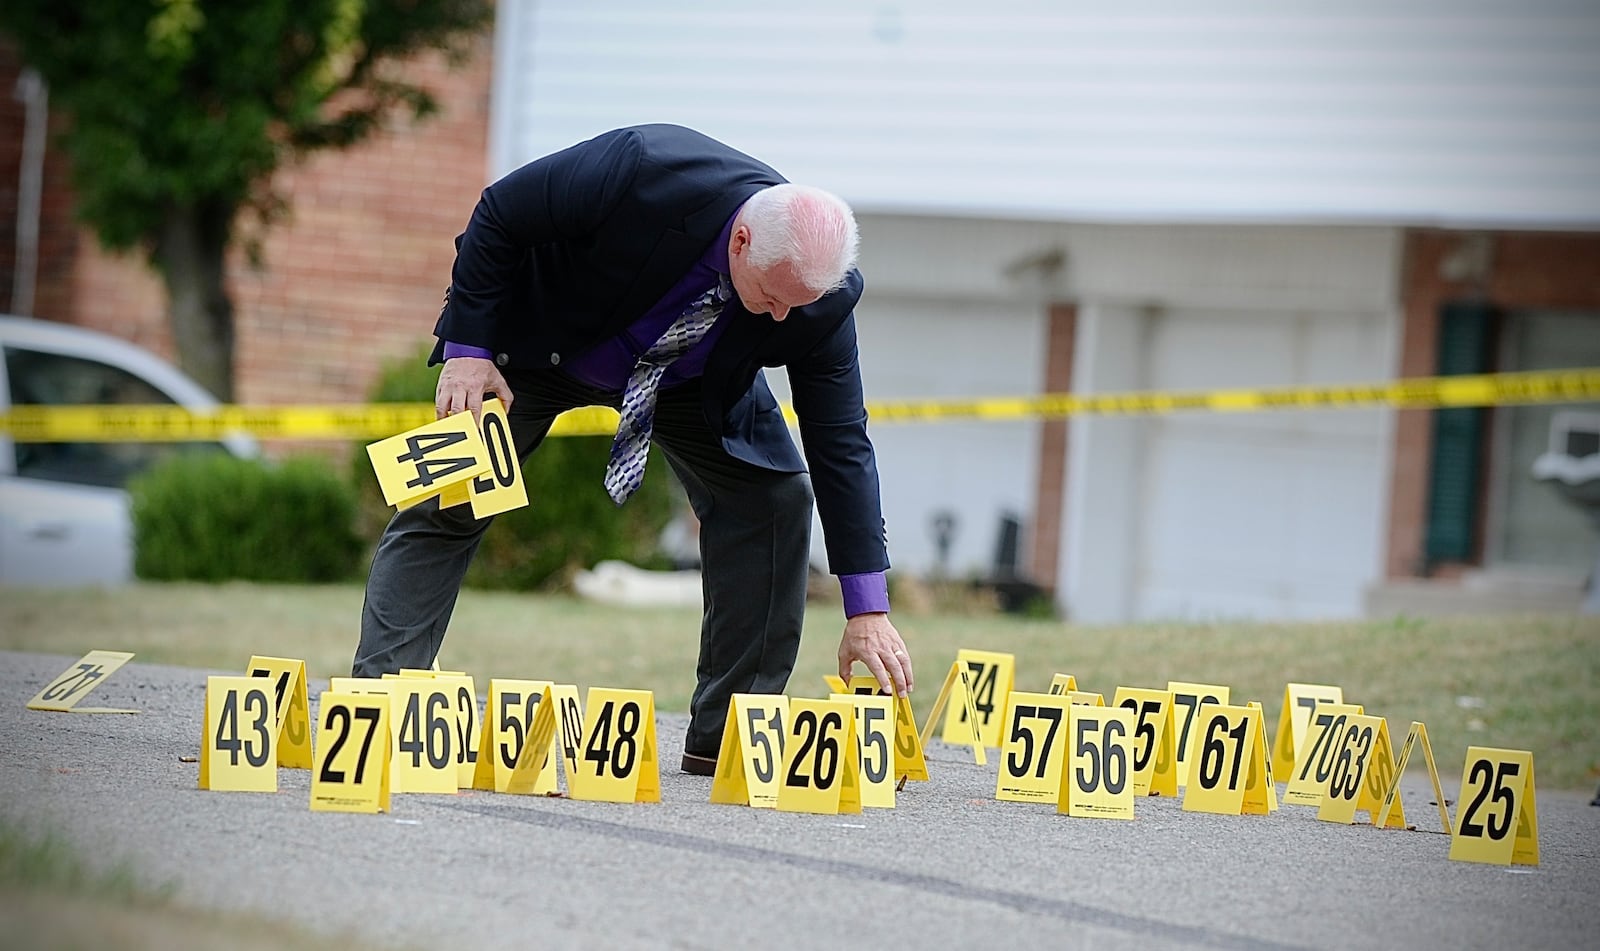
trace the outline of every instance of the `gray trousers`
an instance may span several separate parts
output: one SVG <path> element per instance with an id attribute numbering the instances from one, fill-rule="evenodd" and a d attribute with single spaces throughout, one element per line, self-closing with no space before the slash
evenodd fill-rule
<path id="1" fill-rule="evenodd" d="M 658 398 L 653 437 L 678 477 L 699 520 L 704 604 L 697 675 L 685 750 L 711 757 L 718 753 L 730 696 L 736 692 L 783 693 L 797 657 L 803 618 L 813 499 L 808 475 L 767 470 L 730 457 L 704 418 L 698 384 L 690 383 L 663 390 Z M 379 542 L 368 579 L 359 640 L 352 668 L 354 677 L 375 677 L 404 668 L 429 668 L 439 652 L 465 573 L 491 519 L 475 520 L 468 505 L 441 510 L 432 500 L 396 513 Z M 620 393 L 588 387 L 559 371 L 506 372 L 514 397 L 509 423 L 519 457 L 525 461 L 545 437 L 558 413 L 583 405 L 618 405 Z M 597 492 L 605 473 L 594 473 Z"/>

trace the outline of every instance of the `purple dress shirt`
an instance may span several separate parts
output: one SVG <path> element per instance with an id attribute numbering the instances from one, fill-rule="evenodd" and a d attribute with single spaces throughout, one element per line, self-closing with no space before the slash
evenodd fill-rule
<path id="1" fill-rule="evenodd" d="M 715 284 L 720 276 L 730 275 L 728 247 L 734 220 L 731 216 L 719 236 L 679 282 L 673 285 L 651 308 L 619 334 L 584 353 L 567 359 L 560 370 L 589 385 L 605 390 L 622 391 L 637 360 L 690 304 Z M 839 575 L 846 617 L 890 610 L 885 572 Z M 702 374 L 709 354 L 724 326 L 720 319 L 699 343 L 668 367 L 660 384 L 664 388 L 691 380 Z M 486 349 L 447 341 L 444 346 L 445 360 L 462 356 L 492 359 L 493 353 Z"/>

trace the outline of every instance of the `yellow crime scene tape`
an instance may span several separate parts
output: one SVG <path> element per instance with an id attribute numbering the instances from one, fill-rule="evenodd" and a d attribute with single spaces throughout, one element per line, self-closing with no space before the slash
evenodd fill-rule
<path id="1" fill-rule="evenodd" d="M 1544 371 L 1420 378 L 1361 384 L 1197 391 L 1138 391 L 1098 394 L 1056 394 L 952 400 L 882 401 L 867 405 L 873 423 L 930 422 L 965 420 L 1006 421 L 1086 415 L 1154 415 L 1191 411 L 1234 413 L 1285 410 L 1349 409 L 1382 406 L 1404 409 L 1430 409 L 1600 400 L 1600 367 Z M 375 440 L 414 428 L 436 418 L 431 402 L 360 405 L 226 406 L 199 413 L 171 405 L 87 406 L 22 406 L 0 415 L 0 432 L 19 442 L 119 442 L 215 440 L 233 434 L 247 434 L 260 439 Z M 618 414 L 607 407 L 589 407 L 561 415 L 551 435 L 609 435 L 615 432 Z M 792 408 L 784 407 L 785 415 L 793 420 Z"/>

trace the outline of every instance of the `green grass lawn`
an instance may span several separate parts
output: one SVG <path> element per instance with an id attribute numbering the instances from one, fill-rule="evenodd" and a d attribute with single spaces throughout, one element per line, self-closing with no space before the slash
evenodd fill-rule
<path id="1" fill-rule="evenodd" d="M 1348 700 L 1388 718 L 1397 744 L 1413 719 L 1426 722 L 1443 773 L 1458 774 L 1468 744 L 1533 750 L 1541 787 L 1591 789 L 1600 773 L 1600 619 L 1567 616 L 1489 617 L 1312 623 L 1159 624 L 1093 627 L 988 614 L 897 614 L 894 618 L 912 650 L 918 678 L 914 702 L 924 716 L 956 651 L 963 647 L 1012 652 L 1017 658 L 1017 689 L 1044 690 L 1055 670 L 1075 674 L 1081 688 L 1110 695 L 1118 685 L 1164 687 L 1169 679 L 1230 685 L 1235 703 L 1260 699 L 1275 726 L 1287 681 L 1338 684 Z M 356 639 L 363 592 L 355 586 L 141 584 L 119 589 L 62 591 L 10 589 L 0 596 L 0 648 L 75 654 L 96 648 L 135 651 L 138 661 L 241 671 L 252 653 L 304 658 L 313 677 L 347 674 Z M 693 683 L 699 616 L 696 610 L 637 610 L 588 604 L 568 597 L 467 590 L 461 597 L 440 664 L 474 674 L 481 694 L 489 677 L 520 677 L 654 690 L 661 710 L 685 711 Z M 789 691 L 794 696 L 823 696 L 822 675 L 833 672 L 842 618 L 836 605 L 814 604 L 808 612 L 804 645 Z"/>

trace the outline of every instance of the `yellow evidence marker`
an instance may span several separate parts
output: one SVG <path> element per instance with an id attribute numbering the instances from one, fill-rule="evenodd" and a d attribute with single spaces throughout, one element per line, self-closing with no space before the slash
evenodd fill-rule
<path id="1" fill-rule="evenodd" d="M 386 503 L 399 508 L 438 493 L 447 487 L 482 474 L 491 468 L 487 447 L 470 411 L 463 411 L 368 445 L 367 451 Z"/>
<path id="2" fill-rule="evenodd" d="M 929 779 L 921 736 L 918 731 L 913 710 L 909 696 L 895 696 L 895 761 L 894 772 L 902 786 L 906 780 L 925 781 Z M 879 687 L 875 678 L 869 675 L 852 676 L 848 684 L 835 675 L 830 674 L 823 677 L 833 694 L 884 695 Z"/>
<path id="3" fill-rule="evenodd" d="M 1350 716 L 1364 714 L 1363 706 L 1355 704 L 1318 703 L 1310 717 L 1304 746 L 1297 751 L 1297 762 L 1289 778 L 1283 800 L 1285 804 L 1320 807 Z"/>
<path id="4" fill-rule="evenodd" d="M 506 411 L 498 397 L 484 400 L 481 417 L 481 431 L 490 462 L 489 471 L 468 482 L 473 515 L 481 519 L 528 505 L 528 498 Z"/>
<path id="5" fill-rule="evenodd" d="M 1395 764 L 1392 746 L 1384 718 L 1368 715 L 1348 716 L 1343 736 L 1335 740 L 1339 747 L 1318 811 L 1318 820 L 1351 824 L 1357 810 L 1368 810 L 1370 818 L 1375 819 L 1381 807 L 1381 794 L 1394 774 Z M 1404 829 L 1405 821 L 1403 810 L 1391 813 L 1389 820 L 1390 827 Z M 1381 779 L 1374 788 L 1374 779 Z"/>
<path id="6" fill-rule="evenodd" d="M 1154 795 L 1176 796 L 1178 788 L 1175 749 L 1175 729 L 1171 694 L 1168 690 L 1126 687 L 1118 687 L 1113 699 L 1113 705 L 1135 713 L 1133 776 L 1134 796 Z"/>
<path id="7" fill-rule="evenodd" d="M 852 705 L 846 701 L 801 699 L 790 699 L 776 809 L 781 811 L 823 814 L 856 813 L 861 812 L 859 773 L 859 746 L 855 734 L 855 719 Z"/>
<path id="8" fill-rule="evenodd" d="M 1003 744 L 998 754 L 1000 758 L 995 798 L 1004 801 L 1057 803 L 1062 789 L 1061 774 L 1067 741 L 1070 700 L 1066 695 L 1014 691 L 1011 695 Z"/>
<path id="9" fill-rule="evenodd" d="M 1067 691 L 1067 695 L 1072 705 L 1091 706 L 1106 706 L 1103 695 L 1097 692 L 1077 691 Z"/>
<path id="10" fill-rule="evenodd" d="M 735 694 L 731 697 L 709 801 L 713 803 L 744 805 L 759 808 L 774 808 L 777 802 L 779 783 L 778 773 L 783 763 L 783 745 L 789 700 L 782 694 Z"/>
<path id="11" fill-rule="evenodd" d="M 966 709 L 968 722 L 978 722 L 978 715 L 974 705 L 971 672 L 962 661 L 958 660 L 951 665 L 940 691 L 919 733 L 919 744 L 924 750 L 930 738 L 933 725 L 944 711 L 953 694 L 957 694 L 958 703 Z M 987 765 L 987 757 L 984 745 L 973 731 L 967 729 L 965 739 L 960 742 L 971 745 L 975 763 L 979 765 Z"/>
<path id="12" fill-rule="evenodd" d="M 92 650 L 54 679 L 26 704 L 27 709 L 57 712 L 70 712 L 91 714 L 106 713 L 135 714 L 140 711 L 129 709 L 75 707 L 90 692 L 135 655 L 131 652 Z"/>
<path id="13" fill-rule="evenodd" d="M 453 747 L 457 773 L 458 789 L 473 788 L 481 740 L 477 724 L 477 704 L 474 680 L 471 675 L 461 671 L 402 669 L 396 677 L 430 679 L 443 688 L 453 697 L 452 720 L 454 727 Z M 385 675 L 386 679 L 394 679 L 389 675 Z"/>
<path id="14" fill-rule="evenodd" d="M 1264 744 L 1258 745 L 1261 723 L 1260 711 L 1256 708 L 1208 703 L 1202 705 L 1194 720 L 1195 760 L 1192 764 L 1191 783 L 1185 788 L 1182 810 L 1231 815 L 1243 814 L 1251 773 L 1252 754 L 1264 750 Z M 1257 783 L 1265 783 L 1265 766 L 1257 774 Z"/>
<path id="15" fill-rule="evenodd" d="M 557 791 L 555 768 L 543 769 L 553 756 L 559 755 L 555 740 L 555 730 L 551 729 L 544 747 L 545 759 L 538 764 L 540 770 L 533 784 L 525 788 L 511 789 L 511 781 L 536 715 L 550 682 L 491 677 L 486 710 L 483 717 L 471 789 L 543 795 Z"/>
<path id="16" fill-rule="evenodd" d="M 1314 684 L 1287 683 L 1275 736 L 1272 754 L 1273 771 L 1276 775 L 1287 776 L 1292 775 L 1297 759 L 1297 752 L 1304 748 L 1308 723 L 1312 712 L 1319 702 L 1339 704 L 1344 703 L 1342 687 Z"/>
<path id="17" fill-rule="evenodd" d="M 1047 692 L 1051 695 L 1062 695 L 1079 689 L 1074 675 L 1067 673 L 1054 673 Z"/>
<path id="18" fill-rule="evenodd" d="M 1193 728 L 1199 706 L 1208 703 L 1227 705 L 1230 700 L 1230 687 L 1189 682 L 1169 681 L 1167 688 L 1172 695 L 1175 722 L 1178 732 L 1176 737 L 1175 750 L 1177 757 L 1177 782 L 1180 787 L 1187 785 L 1191 768 L 1191 750 L 1196 744 Z"/>
<path id="19" fill-rule="evenodd" d="M 447 687 L 430 678 L 412 677 L 395 677 L 377 681 L 388 689 L 392 720 L 391 777 L 393 791 L 399 793 L 455 794 L 459 788 L 456 762 L 453 699 Z"/>
<path id="20" fill-rule="evenodd" d="M 313 761 L 310 728 L 306 666 L 304 660 L 255 655 L 250 658 L 246 673 L 250 677 L 267 678 L 272 687 L 275 713 L 274 742 L 277 752 L 277 765 L 287 768 L 310 769 Z"/>
<path id="21" fill-rule="evenodd" d="M 579 798 L 573 791 L 583 788 L 577 766 L 583 727 L 582 714 L 575 685 L 523 681 L 530 685 L 544 683 L 538 701 L 528 700 L 523 712 L 528 721 L 524 738 L 520 740 L 520 749 L 508 776 L 504 777 L 505 791 L 516 794 L 551 793 L 556 791 L 557 761 L 564 764 L 569 798 Z M 503 748 L 496 756 L 497 761 L 504 756 Z M 557 751 L 557 755 L 551 755 L 552 747 Z"/>
<path id="22" fill-rule="evenodd" d="M 277 769 L 273 750 L 274 728 L 274 705 L 267 685 L 258 679 L 246 676 L 209 676 L 206 685 L 203 733 L 199 761 L 198 788 L 217 791 L 277 792 Z"/>
<path id="23" fill-rule="evenodd" d="M 1134 796 L 1131 761 L 1132 741 L 1136 718 L 1133 712 L 1124 708 L 1071 704 L 1069 708 L 1069 747 L 1060 780 L 1058 812 L 1077 818 L 1134 819 Z"/>
<path id="24" fill-rule="evenodd" d="M 1403 810 L 1399 786 L 1413 751 L 1420 744 L 1435 795 L 1434 803 L 1438 810 L 1443 835 L 1451 835 L 1452 825 L 1445 804 L 1445 799 L 1425 725 L 1419 721 L 1413 721 L 1401 750 L 1394 774 L 1383 793 L 1379 814 L 1373 818 L 1373 825 L 1380 826 L 1385 823 L 1390 809 L 1399 806 Z"/>
<path id="25" fill-rule="evenodd" d="M 391 811 L 390 742 L 389 701 L 385 695 L 325 692 L 320 696 L 319 722 L 310 793 L 310 811 L 372 813 Z"/>
<path id="26" fill-rule="evenodd" d="M 583 724 L 583 748 L 573 773 L 581 777 L 576 790 L 568 793 L 575 799 L 624 803 L 660 801 L 660 785 L 652 691 L 591 687 L 586 698 L 587 715 Z"/>
<path id="27" fill-rule="evenodd" d="M 1539 865 L 1539 853 L 1533 756 L 1531 752 L 1473 746 L 1467 750 L 1458 805 L 1458 813 L 1449 854 L 1451 860 L 1503 865 Z"/>
<path id="28" fill-rule="evenodd" d="M 962 649 L 958 651 L 956 663 L 965 666 L 970 674 L 972 705 L 979 719 L 972 721 L 965 704 L 948 708 L 940 739 L 947 743 L 960 744 L 972 742 L 973 730 L 969 724 L 976 722 L 977 741 L 984 747 L 1000 747 L 1006 699 L 1013 688 L 1015 671 L 1014 654 Z"/>
<path id="29" fill-rule="evenodd" d="M 1245 705 L 1256 712 L 1257 730 L 1250 761 L 1251 772 L 1247 780 L 1246 793 L 1242 808 L 1243 814 L 1268 814 L 1279 809 L 1279 804 L 1265 725 L 1265 714 L 1261 702 L 1251 701 Z"/>
<path id="30" fill-rule="evenodd" d="M 894 698 L 878 694 L 846 694 L 833 694 L 830 699 L 851 704 L 855 715 L 854 727 L 858 742 L 860 804 L 867 808 L 894 808 L 896 804 L 895 756 L 891 740 L 896 716 Z"/>

